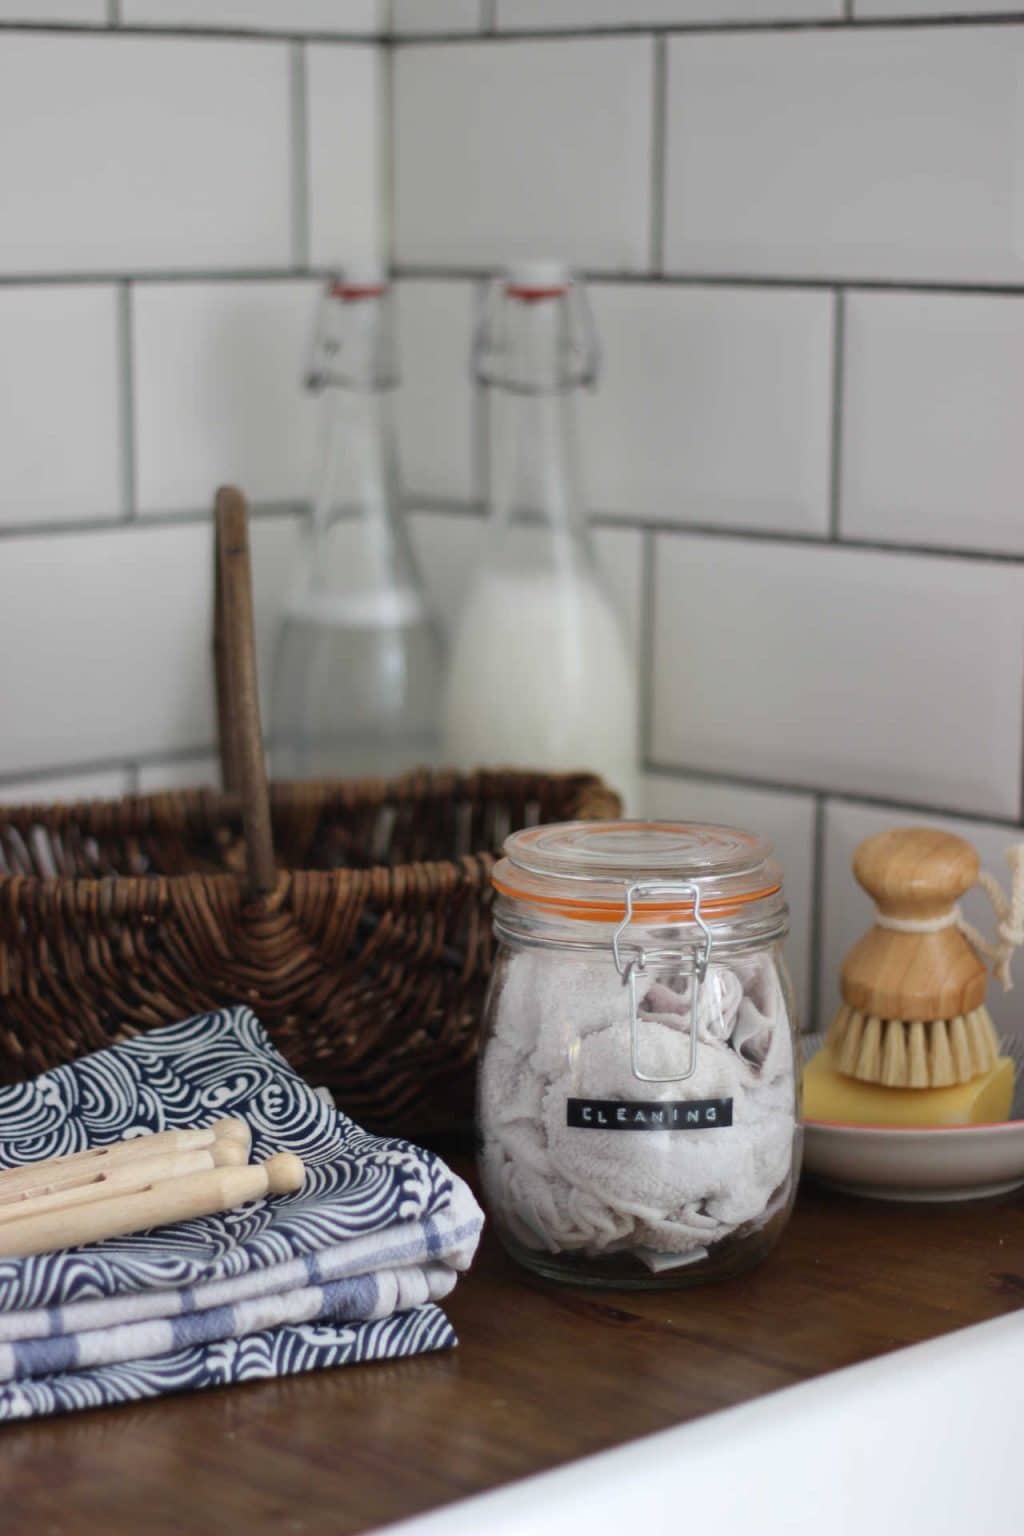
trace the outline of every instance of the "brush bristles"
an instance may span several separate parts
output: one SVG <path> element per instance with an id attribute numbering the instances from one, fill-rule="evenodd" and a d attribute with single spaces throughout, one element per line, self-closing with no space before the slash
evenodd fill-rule
<path id="1" fill-rule="evenodd" d="M 897 1088 L 943 1088 L 965 1083 L 992 1070 L 1001 1052 L 999 1039 L 987 1009 L 982 1007 L 948 1021 L 920 1021 L 882 1020 L 845 1005 L 841 1005 L 827 1037 L 838 1071 L 862 1081 Z"/>

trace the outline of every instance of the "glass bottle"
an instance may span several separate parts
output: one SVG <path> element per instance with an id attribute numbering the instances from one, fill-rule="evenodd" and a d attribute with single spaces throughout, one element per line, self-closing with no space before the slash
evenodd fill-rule
<path id="1" fill-rule="evenodd" d="M 584 508 L 575 422 L 575 394 L 597 377 L 597 345 L 583 290 L 560 264 L 530 262 L 495 282 L 482 312 L 474 347 L 475 377 L 490 388 L 490 519 L 481 562 L 455 630 L 445 701 L 445 759 L 460 769 L 483 763 L 559 771 L 594 770 L 622 795 L 628 812 L 636 796 L 636 681 L 625 633 L 600 573 Z"/>
<path id="2" fill-rule="evenodd" d="M 395 775 L 436 758 L 443 662 L 440 631 L 428 604 L 401 511 L 392 394 L 398 379 L 390 287 L 375 274 L 330 280 L 320 303 L 307 386 L 321 397 L 319 460 L 315 497 L 277 639 L 271 712 L 271 751 L 274 775 L 280 778 Z"/>

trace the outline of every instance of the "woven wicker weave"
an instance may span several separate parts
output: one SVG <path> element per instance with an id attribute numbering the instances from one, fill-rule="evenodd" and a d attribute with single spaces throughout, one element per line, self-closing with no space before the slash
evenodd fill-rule
<path id="1" fill-rule="evenodd" d="M 251 1004 L 287 1057 L 311 1082 L 329 1085 L 346 1109 L 375 1129 L 418 1135 L 464 1122 L 470 1113 L 477 1024 L 491 957 L 489 876 L 495 851 L 508 829 L 536 822 L 616 815 L 617 798 L 593 776 L 487 772 L 465 775 L 417 773 L 402 780 L 265 785 L 259 747 L 244 505 L 236 492 L 218 496 L 220 686 L 222 754 L 230 792 L 189 791 L 67 806 L 4 807 L 0 815 L 0 1081 L 17 1081 L 147 1027 L 236 1002 Z"/>

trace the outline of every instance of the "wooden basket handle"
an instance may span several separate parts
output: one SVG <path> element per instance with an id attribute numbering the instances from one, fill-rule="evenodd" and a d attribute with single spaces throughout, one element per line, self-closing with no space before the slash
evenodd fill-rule
<path id="1" fill-rule="evenodd" d="M 220 487 L 215 498 L 214 652 L 221 768 L 224 791 L 240 796 L 246 855 L 247 890 L 254 899 L 274 890 L 276 875 L 266 771 L 261 728 L 254 637 L 252 584 L 247 508 L 244 496 L 235 487 Z"/>

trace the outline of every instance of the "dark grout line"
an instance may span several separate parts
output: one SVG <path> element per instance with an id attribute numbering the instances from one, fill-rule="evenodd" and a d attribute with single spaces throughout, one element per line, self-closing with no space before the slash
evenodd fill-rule
<path id="1" fill-rule="evenodd" d="M 568 26 L 556 28 L 504 27 L 497 32 L 484 34 L 457 30 L 433 33 L 404 33 L 389 40 L 399 47 L 420 47 L 467 43 L 482 40 L 495 43 L 531 41 L 545 43 L 586 39 L 616 39 L 640 36 L 671 37 L 679 36 L 836 31 L 859 32 L 1005 26 L 1019 25 L 1024 19 L 1023 11 L 1011 13 L 991 12 L 859 18 L 845 15 L 837 18 L 748 19 L 668 23 L 642 22 L 596 27 Z"/>
<path id="2" fill-rule="evenodd" d="M 810 1019 L 817 1021 L 823 960 L 822 950 L 824 929 L 824 885 L 826 865 L 826 797 L 822 792 L 815 795 L 813 834 L 811 904 L 809 942 L 808 993 L 806 1011 Z M 801 1022 L 804 1030 L 808 1029 L 808 1019 Z"/>
<path id="3" fill-rule="evenodd" d="M 0 787 L 24 783 L 38 783 L 42 789 L 49 782 L 74 776 L 97 773 L 120 772 L 127 773 L 137 786 L 141 769 L 187 762 L 193 758 L 217 752 L 214 743 L 201 744 L 154 753 L 142 753 L 130 760 L 123 757 L 103 758 L 34 767 L 20 771 L 0 772 Z M 130 793 L 137 793 L 137 787 L 128 789 Z M 4 810 L 0 806 L 0 818 Z"/>
<path id="4" fill-rule="evenodd" d="M 382 98 L 378 123 L 382 144 L 382 152 L 380 160 L 381 194 L 380 200 L 384 222 L 382 249 L 386 269 L 390 276 L 394 266 L 397 220 L 396 179 L 396 157 L 394 56 L 390 44 L 382 50 L 382 66 L 380 72 Z"/>
<path id="5" fill-rule="evenodd" d="M 116 531 L 133 533 L 168 527 L 185 527 L 212 523 L 212 509 L 182 509 L 149 513 L 137 513 L 131 520 L 121 516 L 97 517 L 51 521 L 43 523 L 17 523 L 0 526 L 0 541 L 30 537 L 39 538 L 94 534 Z M 249 508 L 251 518 L 258 521 L 298 517 L 305 513 L 308 505 L 305 501 L 254 503 Z"/>
<path id="6" fill-rule="evenodd" d="M 963 295 L 1024 298 L 1024 285 L 883 279 L 851 279 L 843 277 L 757 276 L 738 274 L 688 274 L 620 271 L 609 269 L 580 269 L 580 276 L 590 283 L 687 289 L 697 287 L 834 292 L 840 286 L 847 292 L 877 292 L 950 296 Z M 146 269 L 0 274 L 0 287 L 106 285 L 129 281 L 135 284 L 278 282 L 327 279 L 334 269 L 320 263 L 271 267 Z M 447 281 L 473 283 L 493 277 L 498 266 L 395 262 L 390 271 L 396 281 Z"/>
<path id="7" fill-rule="evenodd" d="M 402 499 L 403 512 L 418 515 L 450 515 L 466 518 L 480 518 L 486 514 L 486 505 L 484 499 L 469 501 L 433 496 L 416 496 L 405 492 Z"/>
<path id="8" fill-rule="evenodd" d="M 1024 283 L 968 282 L 937 279 L 921 280 L 852 277 L 841 274 L 826 276 L 792 275 L 760 275 L 744 273 L 699 273 L 631 271 L 602 268 L 579 268 L 579 276 L 591 283 L 680 288 L 701 287 L 834 292 L 840 286 L 847 292 L 873 292 L 942 295 L 970 295 L 1021 298 L 1024 294 Z M 468 281 L 492 276 L 499 267 L 450 263 L 406 262 L 395 264 L 394 277 L 400 280 L 435 280 Z"/>
<path id="9" fill-rule="evenodd" d="M 306 49 L 304 43 L 293 43 L 290 48 L 289 69 L 290 160 L 291 164 L 291 236 L 293 266 L 298 269 L 306 267 L 310 259 L 310 225 L 308 101 L 306 63 Z"/>
<path id="10" fill-rule="evenodd" d="M 653 62 L 650 185 L 649 259 L 652 274 L 660 274 L 664 267 L 665 218 L 667 203 L 666 169 L 667 103 L 667 44 L 664 36 L 654 40 Z"/>
<path id="11" fill-rule="evenodd" d="M 622 513 L 594 511 L 589 518 L 594 527 L 618 528 L 653 534 L 748 543 L 752 542 L 815 548 L 824 551 L 860 551 L 899 556 L 930 557 L 979 563 L 1018 566 L 1024 565 L 1024 551 L 1018 554 L 983 549 L 881 541 L 844 536 L 833 540 L 825 534 L 814 534 L 653 518 Z M 478 515 L 483 503 L 455 496 L 417 495 L 413 489 L 406 489 L 403 499 L 408 510 L 466 515 Z"/>
<path id="12" fill-rule="evenodd" d="M 481 35 L 492 36 L 497 34 L 498 21 L 497 16 L 497 0 L 479 0 L 479 24 Z"/>
<path id="13" fill-rule="evenodd" d="M 834 294 L 833 321 L 832 395 L 830 450 L 829 517 L 829 535 L 832 541 L 839 541 L 841 534 L 841 487 L 844 371 L 845 363 L 845 293 L 840 289 Z"/>
<path id="14" fill-rule="evenodd" d="M 492 415 L 490 391 L 473 374 L 472 379 L 473 401 L 472 448 L 474 460 L 472 469 L 476 500 L 482 512 L 486 510 L 491 491 L 492 458 L 491 449 L 491 433 Z M 474 338 L 486 301 L 488 284 L 483 281 L 476 285 L 472 323 L 472 335 Z"/>
<path id="15" fill-rule="evenodd" d="M 666 763 L 647 757 L 642 764 L 642 772 L 668 778 L 730 785 L 740 788 L 804 798 L 822 796 L 828 801 L 883 810 L 899 814 L 929 815 L 983 825 L 1016 828 L 1022 823 L 1004 815 L 973 811 L 946 805 L 938 805 L 830 788 L 818 784 L 782 779 L 776 779 L 676 763 Z"/>
<path id="16" fill-rule="evenodd" d="M 638 729 L 638 762 L 645 763 L 651 749 L 651 740 L 653 713 L 655 589 L 656 576 L 654 553 L 654 536 L 648 531 L 643 531 L 639 640 L 637 662 L 637 690 L 639 710 Z"/>
<path id="17" fill-rule="evenodd" d="M 182 283 L 226 283 L 287 281 L 323 279 L 332 274 L 328 267 L 308 265 L 300 267 L 247 268 L 243 269 L 209 268 L 136 271 L 128 270 L 87 273 L 80 272 L 64 273 L 60 272 L 0 274 L 0 288 L 32 286 L 99 286 L 128 282 L 136 285 Z"/>
<path id="18" fill-rule="evenodd" d="M 108 0 L 109 17 L 107 21 L 91 23 L 66 22 L 0 21 L 0 33 L 43 35 L 156 39 L 176 38 L 194 41 L 229 41 L 278 43 L 285 42 L 308 42 L 335 45 L 381 46 L 385 41 L 384 33 L 364 33 L 297 31 L 285 29 L 271 30 L 224 26 L 214 27 L 165 24 L 159 25 L 124 24 L 119 18 L 120 7 L 119 0 Z"/>
<path id="19" fill-rule="evenodd" d="M 138 501 L 137 490 L 137 443 L 134 314 L 132 287 L 128 280 L 118 286 L 117 303 L 118 394 L 118 416 L 121 439 L 120 467 L 123 520 L 132 522 L 137 516 Z"/>

